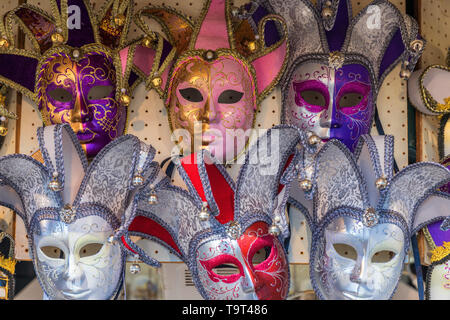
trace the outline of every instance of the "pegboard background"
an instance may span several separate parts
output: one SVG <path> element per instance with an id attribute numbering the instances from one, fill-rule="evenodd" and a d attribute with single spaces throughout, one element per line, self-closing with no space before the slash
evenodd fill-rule
<path id="1" fill-rule="evenodd" d="M 450 46 L 450 1 L 446 0 L 419 0 L 419 9 L 420 15 L 419 20 L 420 24 L 421 34 L 427 41 L 427 45 L 422 56 L 420 67 L 424 68 L 430 65 L 436 64 L 445 65 L 445 59 L 447 54 L 447 50 Z M 417 112 L 417 161 L 430 161 L 439 162 L 438 141 L 439 121 L 441 117 L 424 115 Z"/>
<path id="2" fill-rule="evenodd" d="M 144 86 L 140 85 L 133 94 L 129 117 L 128 132 L 153 145 L 157 151 L 156 160 L 161 161 L 168 157 L 174 145 L 170 138 L 170 133 L 167 115 L 163 102 L 154 91 L 146 92 Z M 400 66 L 397 66 L 386 79 L 378 97 L 378 105 L 381 119 L 385 132 L 395 136 L 396 159 L 400 167 L 406 167 L 408 160 L 406 84 L 398 77 Z M 28 98 L 23 97 L 21 105 L 16 106 L 15 100 L 11 100 L 10 107 L 13 112 L 16 107 L 21 115 L 20 121 L 9 123 L 9 132 L 6 143 L 1 151 L 1 155 L 17 152 L 29 155 L 33 154 L 39 147 L 35 137 L 36 128 L 42 124 L 37 107 Z M 255 128 L 265 129 L 280 123 L 281 95 L 280 89 L 276 88 L 263 102 L 257 115 Z M 175 8 L 193 18 L 197 18 L 204 1 L 154 0 L 150 4 L 159 5 L 164 4 Z M 16 258 L 20 260 L 29 260 L 26 236 L 22 221 L 19 217 L 15 222 L 16 252 Z M 18 1 L 2 1 L 0 8 L 2 15 L 17 5 Z M 370 0 L 352 1 L 353 7 L 353 13 L 357 14 L 362 8 L 369 4 Z M 27 2 L 38 6 L 45 10 L 49 10 L 49 5 L 47 1 L 28 0 Z M 149 1 L 135 0 L 135 11 L 149 4 Z M 402 12 L 405 12 L 405 2 L 401 0 L 391 0 Z M 133 24 L 130 30 L 130 38 L 134 38 L 141 31 Z M 104 0 L 91 0 L 96 7 L 101 6 Z M 0 209 L 0 213 L 4 216 L 11 216 L 10 212 Z M 236 172 L 235 168 L 229 168 L 233 177 Z M 239 5 L 247 1 L 235 1 L 235 5 Z M 30 49 L 30 43 L 26 40 L 25 47 Z M 371 133 L 377 134 L 375 127 Z M 176 184 L 181 183 L 177 179 Z"/>

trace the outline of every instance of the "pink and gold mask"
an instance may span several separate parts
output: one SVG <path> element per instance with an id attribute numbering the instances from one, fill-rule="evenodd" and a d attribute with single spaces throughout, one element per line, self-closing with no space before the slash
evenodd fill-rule
<path id="1" fill-rule="evenodd" d="M 175 70 L 168 97 L 169 113 L 172 130 L 183 129 L 188 131 L 190 138 L 190 148 L 195 151 L 195 142 L 203 149 L 207 149 L 217 158 L 225 161 L 235 158 L 247 143 L 248 135 L 242 134 L 252 127 L 257 107 L 256 103 L 255 84 L 247 66 L 241 61 L 230 55 L 226 55 L 209 62 L 198 56 L 182 61 Z"/>
<path id="2" fill-rule="evenodd" d="M 247 229 L 237 241 L 229 238 L 209 240 L 201 244 L 196 251 L 197 268 L 199 280 L 209 299 L 226 300 L 280 300 L 286 298 L 289 286 L 289 278 L 288 265 L 285 253 L 279 240 L 268 232 L 268 225 L 264 222 L 256 222 Z M 227 267 L 235 271 L 230 274 L 230 272 L 223 272 Z"/>
<path id="3" fill-rule="evenodd" d="M 60 53 L 52 56 L 43 64 L 38 90 L 40 96 L 39 105 L 43 120 L 45 125 L 69 123 L 77 136 L 88 158 L 92 158 L 106 145 L 114 139 L 124 133 L 127 111 L 115 98 L 116 94 L 116 71 L 112 59 L 103 54 L 95 53 L 87 54 L 78 61 L 76 61 L 64 53 Z"/>

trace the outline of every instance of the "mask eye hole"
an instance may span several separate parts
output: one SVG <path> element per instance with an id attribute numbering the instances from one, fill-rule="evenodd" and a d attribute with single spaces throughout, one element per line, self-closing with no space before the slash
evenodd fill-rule
<path id="1" fill-rule="evenodd" d="M 265 246 L 257 251 L 254 255 L 252 259 L 252 265 L 255 266 L 256 266 L 268 259 L 271 253 L 272 249 L 272 247 L 270 246 Z"/>
<path id="2" fill-rule="evenodd" d="M 203 97 L 201 93 L 198 89 L 194 88 L 187 88 L 183 89 L 180 89 L 179 91 L 182 97 L 188 101 L 193 102 L 199 102 L 203 101 Z"/>
<path id="3" fill-rule="evenodd" d="M 392 260 L 396 255 L 396 253 L 392 251 L 388 250 L 383 250 L 375 253 L 372 257 L 371 262 L 374 263 L 386 263 Z"/>
<path id="4" fill-rule="evenodd" d="M 326 106 L 326 100 L 323 94 L 320 92 L 316 90 L 303 90 L 300 94 L 304 101 L 309 104 L 312 105 L 324 107 Z"/>
<path id="5" fill-rule="evenodd" d="M 49 91 L 48 94 L 53 100 L 60 102 L 67 103 L 72 101 L 73 100 L 73 96 L 71 92 L 65 89 L 61 88 L 56 88 L 56 89 Z"/>
<path id="6" fill-rule="evenodd" d="M 88 94 L 88 100 L 101 100 L 110 97 L 111 94 L 113 90 L 113 86 L 109 86 L 99 85 L 91 88 Z"/>
<path id="7" fill-rule="evenodd" d="M 357 253 L 355 248 L 349 245 L 342 243 L 334 243 L 333 246 L 334 250 L 341 256 L 345 258 L 351 259 L 356 261 L 357 257 Z"/>
<path id="8" fill-rule="evenodd" d="M 346 93 L 340 98 L 339 103 L 339 107 L 341 108 L 345 108 L 354 107 L 359 105 L 363 99 L 363 95 L 360 93 Z"/>
<path id="9" fill-rule="evenodd" d="M 99 253 L 103 246 L 103 244 L 99 243 L 91 243 L 84 246 L 80 249 L 79 254 L 80 258 L 83 258 L 95 255 L 95 254 Z"/>
<path id="10" fill-rule="evenodd" d="M 216 274 L 220 276 L 225 276 L 236 275 L 240 274 L 240 272 L 239 268 L 236 264 L 230 263 L 224 263 L 212 268 L 212 271 Z"/>
<path id="11" fill-rule="evenodd" d="M 238 91 L 232 90 L 227 90 L 223 92 L 222 92 L 218 99 L 218 103 L 229 104 L 237 103 L 238 102 L 242 99 L 243 95 L 243 93 Z"/>
<path id="12" fill-rule="evenodd" d="M 40 248 L 43 254 L 49 258 L 56 259 L 65 259 L 65 256 L 64 251 L 57 247 L 53 246 L 45 246 Z"/>

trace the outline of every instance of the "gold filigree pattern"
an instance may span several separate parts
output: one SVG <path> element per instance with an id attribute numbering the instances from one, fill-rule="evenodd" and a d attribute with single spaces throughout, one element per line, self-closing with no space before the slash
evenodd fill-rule
<path id="1" fill-rule="evenodd" d="M 432 256 L 431 257 L 431 263 L 439 261 L 443 259 L 450 254 L 450 242 L 446 242 L 444 241 L 442 246 L 438 246 L 434 249 L 431 252 Z"/>

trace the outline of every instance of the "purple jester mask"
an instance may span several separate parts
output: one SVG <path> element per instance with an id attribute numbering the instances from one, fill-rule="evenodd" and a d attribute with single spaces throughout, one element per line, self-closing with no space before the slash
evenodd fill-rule
<path id="1" fill-rule="evenodd" d="M 369 133 L 374 109 L 372 98 L 372 87 L 370 83 L 369 71 L 364 66 L 357 64 L 344 65 L 341 69 L 335 69 L 326 65 L 312 62 L 299 65 L 294 72 L 286 101 L 285 116 L 287 123 L 315 133 L 324 141 L 334 138 L 341 140 L 347 147 L 353 150 L 360 135 Z"/>
<path id="2" fill-rule="evenodd" d="M 38 91 L 41 97 L 39 106 L 45 126 L 56 124 L 69 123 L 79 140 L 88 158 L 92 158 L 106 145 L 114 139 L 124 133 L 127 114 L 127 108 L 115 99 L 116 91 L 116 71 L 112 59 L 104 54 L 93 53 L 87 54 L 78 61 L 74 61 L 71 57 L 63 53 L 59 53 L 50 57 L 43 65 Z"/>

